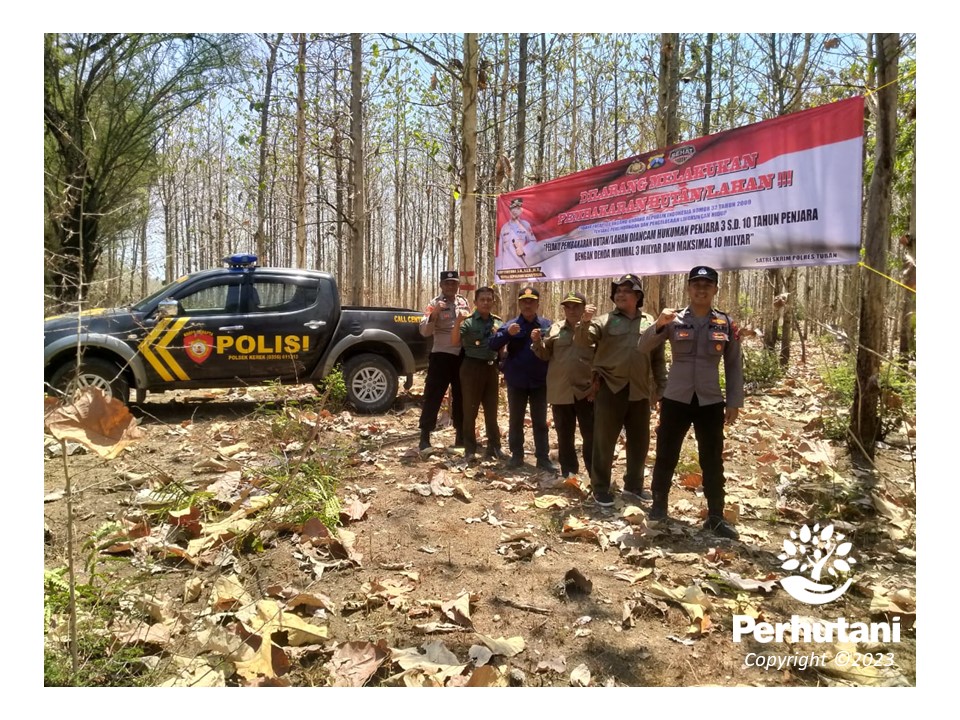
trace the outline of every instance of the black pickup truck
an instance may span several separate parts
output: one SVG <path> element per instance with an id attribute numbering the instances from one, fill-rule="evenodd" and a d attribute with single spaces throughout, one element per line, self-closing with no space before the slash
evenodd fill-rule
<path id="1" fill-rule="evenodd" d="M 398 392 L 399 376 L 406 375 L 408 388 L 414 372 L 427 366 L 430 345 L 417 331 L 421 313 L 410 309 L 341 307 L 335 277 L 319 271 L 257 267 L 254 255 L 233 255 L 224 259 L 226 267 L 187 274 L 131 307 L 91 310 L 44 319 L 45 390 L 57 392 L 71 391 L 82 386 L 95 386 L 127 403 L 132 389 L 139 404 L 148 393 L 183 388 L 233 387 L 277 382 L 285 384 L 320 383 L 336 365 L 341 365 L 350 404 L 362 412 L 382 412 L 392 405 Z"/>

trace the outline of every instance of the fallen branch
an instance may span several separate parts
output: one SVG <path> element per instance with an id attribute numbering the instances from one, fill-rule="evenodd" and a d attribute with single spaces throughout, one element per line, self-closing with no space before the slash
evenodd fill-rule
<path id="1" fill-rule="evenodd" d="M 552 614 L 552 610 L 545 608 L 538 607 L 533 605 L 499 597 L 493 598 L 493 602 L 508 606 L 517 609 L 535 613 L 547 615 Z"/>

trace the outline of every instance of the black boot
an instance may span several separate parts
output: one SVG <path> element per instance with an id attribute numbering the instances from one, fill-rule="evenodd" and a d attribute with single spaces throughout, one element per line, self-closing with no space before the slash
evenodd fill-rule
<path id="1" fill-rule="evenodd" d="M 666 495 L 654 493 L 651 510 L 648 512 L 647 520 L 656 522 L 668 520 L 668 500 Z"/>
<path id="2" fill-rule="evenodd" d="M 422 429 L 421 428 L 420 435 L 419 449 L 421 452 L 430 448 L 431 447 L 430 432 L 431 431 Z"/>
<path id="3" fill-rule="evenodd" d="M 704 524 L 704 529 L 712 531 L 717 536 L 734 540 L 739 540 L 739 533 L 724 519 L 722 515 L 716 515 L 710 514 Z"/>
<path id="4" fill-rule="evenodd" d="M 463 434 L 461 430 L 456 430 L 455 440 L 453 446 L 455 448 L 463 448 L 464 446 Z"/>

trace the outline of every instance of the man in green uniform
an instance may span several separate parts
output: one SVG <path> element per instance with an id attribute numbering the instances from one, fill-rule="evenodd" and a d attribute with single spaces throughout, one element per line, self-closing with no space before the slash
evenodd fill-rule
<path id="1" fill-rule="evenodd" d="M 459 309 L 451 335 L 451 342 L 458 343 L 463 347 L 464 355 L 460 368 L 460 378 L 463 395 L 463 434 L 465 457 L 469 460 L 474 459 L 477 451 L 476 422 L 480 406 L 484 410 L 487 444 L 485 457 L 489 459 L 502 459 L 501 438 L 497 418 L 497 408 L 499 396 L 499 381 L 498 352 L 489 347 L 489 341 L 502 324 L 501 319 L 492 313 L 495 297 L 493 289 L 489 287 L 479 287 L 475 293 L 475 310 L 471 315 L 464 309 Z"/>
<path id="2" fill-rule="evenodd" d="M 532 350 L 537 356 L 549 363 L 546 380 L 547 400 L 551 405 L 558 442 L 558 453 L 562 474 L 567 477 L 579 475 L 579 466 L 575 446 L 575 433 L 578 423 L 583 444 L 582 449 L 585 472 L 591 477 L 594 416 L 593 387 L 591 366 L 594 353 L 593 347 L 582 347 L 574 343 L 574 332 L 584 313 L 587 301 L 581 292 L 569 292 L 561 302 L 565 320 L 554 322 L 545 334 L 539 329 L 531 330 Z"/>
<path id="3" fill-rule="evenodd" d="M 704 527 L 721 537 L 737 539 L 739 534 L 724 518 L 725 490 L 723 460 L 724 424 L 734 423 L 744 403 L 743 362 L 738 328 L 727 314 L 713 308 L 712 302 L 718 291 L 718 272 L 709 266 L 695 266 L 688 275 L 689 306 L 680 310 L 664 308 L 655 324 L 646 329 L 638 345 L 639 349 L 652 352 L 670 339 L 672 362 L 661 405 L 660 422 L 657 431 L 657 453 L 652 479 L 653 503 L 648 518 L 652 521 L 667 520 L 668 495 L 685 436 L 693 424 L 709 514 Z M 722 357 L 724 362 L 726 400 L 719 381 L 719 364 Z"/>
<path id="4" fill-rule="evenodd" d="M 616 443 L 622 429 L 626 430 L 627 464 L 623 490 L 640 498 L 643 491 L 643 474 L 649 448 L 651 405 L 659 399 L 666 385 L 667 372 L 662 344 L 651 352 L 637 350 L 637 344 L 642 332 L 655 323 L 653 317 L 641 312 L 644 296 L 638 275 L 626 274 L 611 284 L 611 299 L 616 305 L 614 310 L 595 319 L 596 307 L 588 304 L 574 335 L 576 343 L 583 348 L 595 347 L 593 370 L 595 381 L 599 383 L 596 395 L 591 485 L 594 499 L 601 507 L 613 507 L 614 499 L 611 489 L 611 475 Z"/>

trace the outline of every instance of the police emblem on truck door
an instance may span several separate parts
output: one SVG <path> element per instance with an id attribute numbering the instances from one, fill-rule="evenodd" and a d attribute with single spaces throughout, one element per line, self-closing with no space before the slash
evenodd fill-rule
<path id="1" fill-rule="evenodd" d="M 213 333 L 206 331 L 196 331 L 183 335 L 184 347 L 187 352 L 187 356 L 197 364 L 201 364 L 209 358 L 213 349 Z"/>

